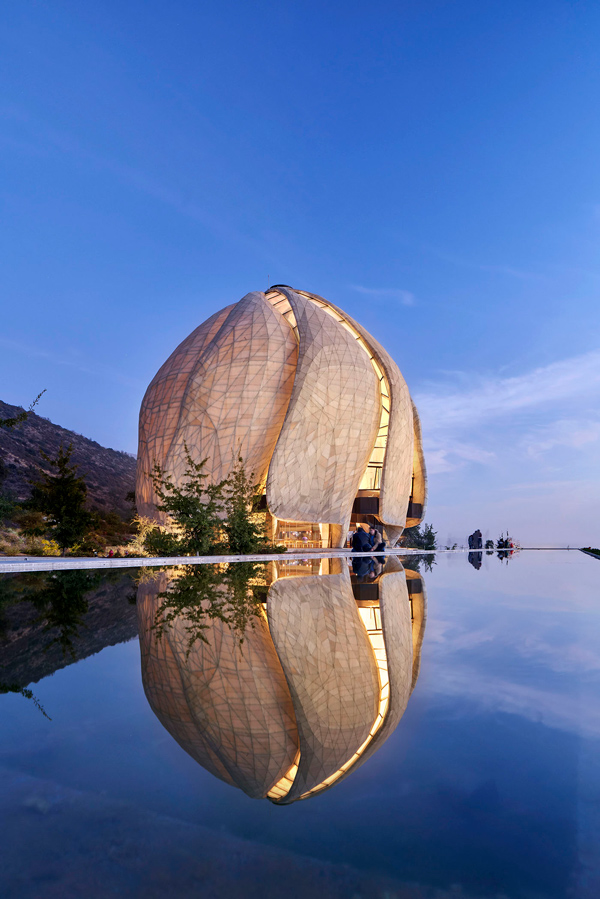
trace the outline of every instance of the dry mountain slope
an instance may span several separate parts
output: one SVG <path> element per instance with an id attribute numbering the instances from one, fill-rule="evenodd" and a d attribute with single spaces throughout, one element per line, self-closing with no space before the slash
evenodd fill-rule
<path id="1" fill-rule="evenodd" d="M 4 465 L 4 481 L 0 486 L 3 493 L 8 493 L 20 500 L 27 498 L 30 492 L 29 480 L 36 475 L 38 464 L 49 470 L 47 463 L 42 463 L 40 449 L 52 457 L 56 455 L 61 442 L 65 445 L 73 444 L 72 461 L 79 466 L 79 473 L 85 477 L 91 506 L 108 511 L 115 511 L 125 516 L 131 515 L 131 505 L 126 499 L 127 493 L 135 489 L 136 458 L 130 454 L 104 447 L 94 441 L 59 426 L 32 412 L 25 421 L 10 430 L 0 429 L 0 460 Z M 23 409 L 0 402 L 0 418 L 15 417 Z"/>

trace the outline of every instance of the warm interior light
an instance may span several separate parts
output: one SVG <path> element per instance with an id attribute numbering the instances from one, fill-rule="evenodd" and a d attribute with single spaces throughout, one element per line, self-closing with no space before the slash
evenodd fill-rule
<path id="1" fill-rule="evenodd" d="M 310 790 L 301 795 L 302 800 L 331 785 L 355 764 L 373 739 L 385 720 L 389 704 L 389 679 L 387 658 L 381 621 L 381 614 L 379 605 L 371 607 L 360 607 L 359 612 L 371 644 L 376 662 L 380 687 L 378 711 L 374 722 L 366 739 L 351 757 L 336 771 Z"/>
<path id="2" fill-rule="evenodd" d="M 275 800 L 283 798 L 288 795 L 296 776 L 298 770 L 300 758 L 300 751 L 298 748 L 294 761 L 288 770 L 267 793 L 267 797 Z"/>
<path id="3" fill-rule="evenodd" d="M 359 489 L 376 490 L 380 489 L 384 458 L 387 444 L 390 407 L 390 389 L 388 380 L 382 368 L 375 359 L 371 350 L 360 333 L 339 313 L 322 300 L 318 300 L 302 290 L 296 292 L 327 313 L 345 328 L 357 341 L 360 347 L 368 356 L 378 381 L 380 394 L 380 422 L 377 437 L 366 469 L 359 485 Z"/>
<path id="4" fill-rule="evenodd" d="M 369 359 L 378 381 L 380 398 L 380 420 L 376 439 L 366 468 L 359 484 L 359 490 L 380 490 L 388 436 L 391 402 L 391 395 L 389 383 L 382 366 L 376 361 L 371 350 L 360 333 L 344 317 L 325 302 L 303 291 L 294 291 L 324 311 L 345 328 L 356 340 Z M 269 290 L 264 297 L 289 321 L 298 341 L 299 337 L 296 319 L 288 299 L 276 290 Z"/>
<path id="5" fill-rule="evenodd" d="M 366 739 L 351 757 L 336 771 L 310 790 L 302 794 L 299 798 L 304 799 L 331 785 L 353 766 L 364 752 L 384 722 L 389 707 L 389 679 L 387 657 L 382 627 L 380 606 L 360 607 L 359 612 L 373 651 L 376 663 L 379 681 L 379 703 L 376 717 Z M 276 801 L 284 799 L 289 793 L 293 785 L 298 770 L 300 758 L 299 748 L 293 763 L 283 777 L 272 787 L 267 796 Z"/>
<path id="6" fill-rule="evenodd" d="M 296 319 L 292 308 L 287 297 L 277 291 L 270 291 L 265 294 L 265 297 L 275 310 L 281 313 L 290 325 L 295 335 L 297 342 L 299 342 L 299 334 Z"/>

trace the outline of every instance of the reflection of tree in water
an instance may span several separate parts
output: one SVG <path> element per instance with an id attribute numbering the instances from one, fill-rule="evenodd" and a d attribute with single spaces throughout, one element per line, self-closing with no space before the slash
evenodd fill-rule
<path id="1" fill-rule="evenodd" d="M 30 689 L 21 687 L 17 684 L 0 683 L 0 694 L 15 693 L 20 695 L 27 699 L 31 700 L 35 706 L 42 714 L 46 718 L 51 721 L 51 719 L 40 702 Z"/>
<path id="2" fill-rule="evenodd" d="M 64 655 L 70 654 L 75 660 L 75 650 L 74 643 L 84 625 L 83 617 L 90 608 L 86 595 L 99 584 L 102 578 L 102 571 L 82 571 L 76 570 L 52 573 L 43 590 L 28 597 L 40 615 L 38 620 L 45 620 L 44 630 L 47 634 L 56 628 L 57 634 L 52 637 L 45 650 L 58 643 Z"/>
<path id="3" fill-rule="evenodd" d="M 39 591 L 40 579 L 38 575 L 27 575 L 19 577 L 0 577 L 0 638 L 5 636 L 7 625 L 7 620 L 5 614 L 7 607 L 18 602 L 26 601 L 31 599 L 32 591 Z M 19 694 L 25 698 L 30 699 L 33 703 L 45 717 L 51 720 L 40 703 L 31 690 L 16 683 L 8 683 L 0 680 L 0 695 L 11 693 Z"/>
<path id="4" fill-rule="evenodd" d="M 46 589 L 49 573 L 38 573 L 8 574 L 0 576 L 0 641 L 5 638 L 8 627 L 8 619 L 7 615 L 9 608 L 25 602 L 30 602 L 34 596 Z"/>
<path id="5" fill-rule="evenodd" d="M 435 554 L 416 554 L 409 556 L 400 558 L 403 568 L 417 572 L 424 570 L 429 572 L 432 571 L 433 567 L 436 563 Z"/>
<path id="6" fill-rule="evenodd" d="M 131 574 L 118 571 L 65 571 L 61 572 L 30 572 L 22 574 L 7 574 L 0 579 L 0 693 L 16 693 L 32 701 L 44 715 L 44 710 L 29 687 L 77 660 L 98 652 L 108 645 L 130 639 L 136 634 L 135 613 L 129 604 L 132 600 L 131 589 L 133 583 Z"/>
<path id="7" fill-rule="evenodd" d="M 262 603 L 266 601 L 268 589 L 264 564 L 250 562 L 228 564 L 221 566 L 214 565 L 186 566 L 169 570 L 167 587 L 156 596 L 160 602 L 155 614 L 153 627 L 159 640 L 174 622 L 182 622 L 188 639 L 187 656 L 198 640 L 208 642 L 204 633 L 210 626 L 211 622 L 218 620 L 226 624 L 234 631 L 241 647 L 247 626 L 254 627 L 256 617 L 262 614 Z"/>
<path id="8" fill-rule="evenodd" d="M 0 576 L 0 641 L 4 638 L 8 625 L 6 614 L 7 608 L 16 602 L 20 601 L 25 591 L 23 580 L 31 576 L 25 575 L 20 579 L 9 575 Z"/>
<path id="9" fill-rule="evenodd" d="M 40 574 L 28 574 L 0 579 L 0 636 L 4 635 L 6 628 L 6 613 L 9 607 L 24 603 L 31 603 L 37 614 L 33 623 L 43 622 L 43 632 L 51 635 L 45 651 L 56 645 L 60 647 L 64 656 L 69 655 L 75 660 L 75 642 L 82 628 L 86 627 L 83 618 L 89 609 L 88 594 L 96 588 L 104 580 L 108 581 L 120 577 L 120 573 L 75 570 Z"/>

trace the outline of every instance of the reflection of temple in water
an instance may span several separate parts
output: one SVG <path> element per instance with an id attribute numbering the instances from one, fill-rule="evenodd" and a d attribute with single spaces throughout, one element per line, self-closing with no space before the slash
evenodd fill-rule
<path id="1" fill-rule="evenodd" d="M 403 569 L 398 560 L 390 557 L 378 577 L 367 584 L 357 583 L 343 559 L 310 560 L 307 572 L 287 561 L 272 563 L 272 578 L 263 612 L 245 632 L 242 647 L 237 633 L 220 620 L 212 620 L 204 632 L 207 641 L 190 644 L 185 615 L 179 616 L 159 638 L 153 625 L 160 603 L 159 594 L 167 585 L 166 574 L 139 587 L 138 608 L 144 689 L 154 713 L 183 749 L 210 772 L 254 798 L 266 798 L 281 805 L 312 796 L 332 786 L 369 758 L 397 727 L 417 679 L 426 618 L 426 596 L 421 575 Z"/>

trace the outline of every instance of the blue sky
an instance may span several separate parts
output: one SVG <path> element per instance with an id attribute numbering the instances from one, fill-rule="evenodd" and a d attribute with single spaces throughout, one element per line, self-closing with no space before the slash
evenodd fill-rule
<path id="1" fill-rule="evenodd" d="M 523 543 L 600 543 L 598 462 L 600 434 L 599 238 L 600 234 L 599 5 L 585 2 L 295 2 L 280 3 L 102 2 L 22 2 L 5 9 L 0 35 L 1 85 L 2 316 L 0 330 L 0 398 L 23 405 L 47 387 L 39 412 L 106 445 L 135 452 L 138 407 L 147 384 L 172 349 L 211 312 L 270 282 L 289 284 L 324 295 L 358 318 L 396 358 L 422 413 L 430 480 L 429 513 L 443 540 L 461 538 L 477 526 L 493 535 L 508 527 Z"/>

